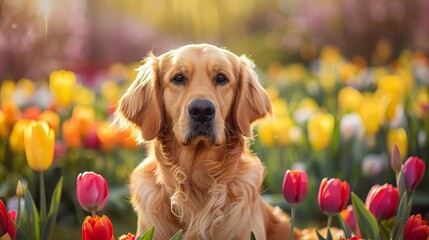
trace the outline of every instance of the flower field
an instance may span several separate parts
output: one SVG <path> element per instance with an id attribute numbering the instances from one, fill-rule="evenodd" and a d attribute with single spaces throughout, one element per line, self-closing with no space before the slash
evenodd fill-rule
<path id="1" fill-rule="evenodd" d="M 428 175 L 429 143 L 429 60 L 423 52 L 404 50 L 392 64 L 372 66 L 362 58 L 347 59 L 335 46 L 325 46 L 320 51 L 319 56 L 306 64 L 300 63 L 285 64 L 271 63 L 266 71 L 259 70 L 260 80 L 267 89 L 274 107 L 274 115 L 259 123 L 254 129 L 255 139 L 251 147 L 266 165 L 266 180 L 262 191 L 268 201 L 281 206 L 289 213 L 293 209 L 296 226 L 301 228 L 310 227 L 322 228 L 328 224 L 344 229 L 348 238 L 352 236 L 379 239 L 387 239 L 400 236 L 406 239 L 416 239 L 413 234 L 428 234 L 429 228 L 423 220 L 429 218 L 429 179 Z M 134 66 L 115 64 L 96 76 L 97 82 L 90 82 L 83 75 L 67 70 L 54 71 L 43 79 L 1 79 L 0 144 L 0 197 L 7 206 L 1 206 L 1 232 L 17 239 L 55 239 L 58 235 L 65 239 L 109 239 L 113 238 L 135 239 L 136 218 L 128 201 L 127 176 L 145 155 L 145 147 L 135 143 L 131 132 L 119 131 L 111 120 L 117 101 L 135 76 Z M 297 189 L 293 191 L 282 191 L 282 189 Z M 300 181 L 300 186 L 293 185 Z"/>

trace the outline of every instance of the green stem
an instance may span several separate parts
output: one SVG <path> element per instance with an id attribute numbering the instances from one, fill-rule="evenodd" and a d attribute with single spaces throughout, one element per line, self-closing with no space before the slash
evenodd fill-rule
<path id="1" fill-rule="evenodd" d="M 42 223 L 46 218 L 46 193 L 45 188 L 44 177 L 43 172 L 39 172 L 39 176 L 40 192 L 40 198 L 41 210 L 40 208 Z"/>
<path id="2" fill-rule="evenodd" d="M 296 208 L 297 207 L 293 206 L 291 208 L 291 224 L 290 228 L 289 239 L 292 240 L 293 238 L 294 232 L 295 218 L 296 212 Z"/>
<path id="3" fill-rule="evenodd" d="M 21 218 L 21 197 L 18 197 L 18 206 L 16 220 L 17 226 L 19 226 Z"/>
<path id="4" fill-rule="evenodd" d="M 331 228 L 332 224 L 332 217 L 333 219 L 332 215 L 330 215 L 328 216 L 327 227 L 328 229 Z"/>

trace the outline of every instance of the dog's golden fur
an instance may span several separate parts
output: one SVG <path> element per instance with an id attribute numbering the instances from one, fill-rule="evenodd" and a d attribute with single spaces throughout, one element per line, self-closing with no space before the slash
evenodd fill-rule
<path id="1" fill-rule="evenodd" d="M 185 46 L 158 56 L 150 55 L 145 59 L 145 64 L 139 68 L 139 74 L 120 101 L 116 115 L 117 122 L 125 127 L 134 127 L 140 138 L 148 144 L 148 156 L 133 172 L 130 178 L 131 200 L 138 217 L 137 236 L 155 225 L 155 239 L 168 239 L 180 229 L 184 229 L 184 239 L 249 239 L 252 231 L 258 240 L 269 239 L 287 239 L 290 229 L 289 218 L 279 208 L 275 208 L 266 203 L 259 194 L 264 175 L 264 168 L 257 156 L 249 151 L 247 141 L 252 138 L 251 124 L 271 113 L 271 104 L 265 91 L 261 86 L 253 69 L 253 63 L 244 56 L 238 56 L 226 50 L 207 44 Z M 200 123 L 194 123 L 189 112 L 191 102 L 198 99 L 208 100 L 214 107 L 213 119 L 204 126 L 209 128 L 194 129 Z M 296 229 L 295 236 L 299 236 L 300 232 Z"/>

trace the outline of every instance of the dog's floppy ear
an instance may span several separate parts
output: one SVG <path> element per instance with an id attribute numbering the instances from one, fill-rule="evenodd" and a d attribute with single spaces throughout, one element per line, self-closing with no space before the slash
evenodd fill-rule
<path id="1" fill-rule="evenodd" d="M 160 132 L 163 121 L 163 110 L 161 89 L 159 75 L 159 65 L 158 60 L 154 55 L 149 55 L 145 60 L 145 64 L 141 66 L 137 69 L 139 72 L 136 78 L 119 101 L 118 107 L 115 113 L 116 122 L 122 127 L 129 127 L 130 125 L 140 131 L 141 136 L 139 136 L 140 140 L 151 140 L 157 137 Z"/>
<path id="2" fill-rule="evenodd" d="M 257 75 L 253 69 L 255 64 L 245 56 L 241 56 L 239 59 L 239 75 L 237 93 L 233 111 L 233 121 L 238 131 L 246 137 L 252 138 L 251 124 L 255 121 L 266 116 L 272 112 L 271 103 L 266 92 L 259 83 Z"/>

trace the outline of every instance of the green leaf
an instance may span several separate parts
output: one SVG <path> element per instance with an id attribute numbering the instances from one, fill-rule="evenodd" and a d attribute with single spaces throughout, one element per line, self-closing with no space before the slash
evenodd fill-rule
<path id="1" fill-rule="evenodd" d="M 169 239 L 171 240 L 182 240 L 183 234 L 183 230 L 181 229 L 174 235 L 172 235 L 174 236 Z"/>
<path id="2" fill-rule="evenodd" d="M 31 193 L 26 187 L 25 192 L 25 205 L 23 215 L 19 226 L 22 231 L 27 238 L 27 239 L 31 239 L 40 240 L 40 221 L 39 217 L 38 210 L 31 195 Z"/>
<path id="3" fill-rule="evenodd" d="M 407 191 L 405 180 L 403 169 L 402 167 L 401 170 L 399 174 L 398 184 L 399 196 L 403 196 Z"/>
<path id="4" fill-rule="evenodd" d="M 253 232 L 251 232 L 250 240 L 256 240 L 256 238 Z"/>
<path id="5" fill-rule="evenodd" d="M 154 226 L 150 228 L 147 232 L 142 235 L 140 239 L 143 240 L 153 240 L 154 232 L 155 228 Z"/>
<path id="6" fill-rule="evenodd" d="M 56 219 L 60 203 L 62 190 L 63 177 L 61 177 L 56 186 L 52 195 L 51 199 L 51 203 L 48 215 L 46 220 L 44 226 L 42 226 L 42 239 L 50 239 L 56 222 Z"/>
<path id="7" fill-rule="evenodd" d="M 340 224 L 342 230 L 344 231 L 346 239 L 347 238 L 351 238 L 352 236 L 352 232 L 348 225 L 340 213 L 338 216 L 338 220 Z"/>
<path id="8" fill-rule="evenodd" d="M 404 226 L 405 226 L 404 219 L 405 219 L 404 216 L 407 211 L 408 202 L 408 198 L 406 192 L 404 192 L 399 203 L 399 205 L 397 211 L 397 215 L 395 221 L 395 222 L 392 228 L 393 230 L 390 234 L 390 239 L 398 239 L 402 238 L 402 234 Z"/>
<path id="9" fill-rule="evenodd" d="M 328 228 L 327 232 L 327 236 L 326 240 L 333 240 L 333 239 L 330 229 Z"/>
<path id="10" fill-rule="evenodd" d="M 317 236 L 319 240 L 326 240 L 319 232 L 316 228 L 315 232 L 316 231 Z"/>
<path id="11" fill-rule="evenodd" d="M 361 234 L 364 239 L 369 239 L 376 240 L 380 239 L 380 232 L 377 221 L 370 211 L 367 209 L 365 205 L 359 197 L 353 192 L 351 194 L 352 203 L 353 207 L 359 227 L 361 231 Z"/>

